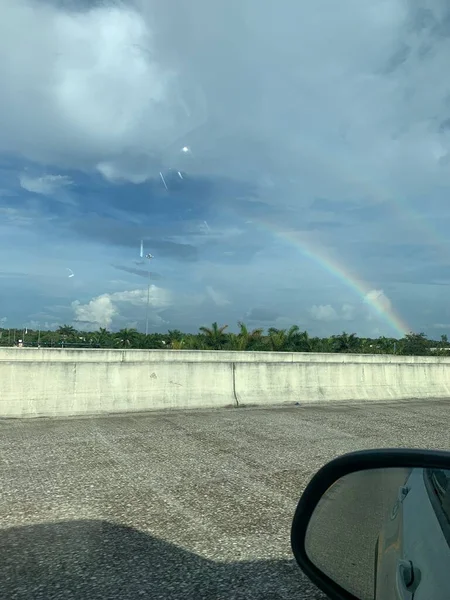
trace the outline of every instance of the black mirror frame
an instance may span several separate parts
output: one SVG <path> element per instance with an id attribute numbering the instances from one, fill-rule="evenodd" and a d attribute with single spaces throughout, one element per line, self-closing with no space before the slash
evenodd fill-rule
<path id="1" fill-rule="evenodd" d="M 361 600 L 340 586 L 327 576 L 310 561 L 306 553 L 305 540 L 308 525 L 311 517 L 319 501 L 327 490 L 339 479 L 353 472 L 383 468 L 400 468 L 404 467 L 423 468 L 450 469 L 450 452 L 438 450 L 402 449 L 373 449 L 349 453 L 341 456 L 324 465 L 313 477 L 305 489 L 300 499 L 295 512 L 291 529 L 291 548 L 298 564 L 302 570 L 316 586 L 333 600 Z"/>

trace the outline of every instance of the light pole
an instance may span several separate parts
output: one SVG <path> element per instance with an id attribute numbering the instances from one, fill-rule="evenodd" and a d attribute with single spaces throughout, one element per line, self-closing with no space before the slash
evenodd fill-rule
<path id="1" fill-rule="evenodd" d="M 146 335 L 148 335 L 148 327 L 149 313 L 150 293 L 150 271 L 148 271 L 148 282 L 147 293 L 146 314 Z M 153 255 L 149 253 L 144 257 L 150 261 L 153 259 Z"/>
<path id="2" fill-rule="evenodd" d="M 148 329 L 149 311 L 150 292 L 150 278 L 148 282 L 147 295 L 146 316 L 146 335 L 148 335 Z"/>

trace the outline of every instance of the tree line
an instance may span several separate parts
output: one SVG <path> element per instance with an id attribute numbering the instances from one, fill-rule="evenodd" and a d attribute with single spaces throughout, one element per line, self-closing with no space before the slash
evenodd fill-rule
<path id="1" fill-rule="evenodd" d="M 439 341 L 429 339 L 424 333 L 410 333 L 400 339 L 385 337 L 373 338 L 359 337 L 354 333 L 343 333 L 323 338 L 311 336 L 294 324 L 290 329 L 249 329 L 244 323 L 238 322 L 238 333 L 229 332 L 227 325 L 220 325 L 216 322 L 209 326 L 201 326 L 197 334 L 185 333 L 178 330 L 170 330 L 166 333 L 156 333 L 144 334 L 134 329 L 126 328 L 114 333 L 103 328 L 91 332 L 79 331 L 71 325 L 63 325 L 55 331 L 0 329 L 0 346 L 11 346 L 20 345 L 31 347 L 114 348 L 193 350 L 274 351 L 386 354 L 413 355 L 423 355 L 450 354 L 450 345 L 446 335 L 442 335 Z"/>

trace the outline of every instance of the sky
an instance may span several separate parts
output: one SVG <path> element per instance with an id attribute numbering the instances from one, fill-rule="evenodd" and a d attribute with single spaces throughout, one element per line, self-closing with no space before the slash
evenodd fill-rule
<path id="1" fill-rule="evenodd" d="M 54 328 L 69 323 L 81 330 L 136 328 L 143 331 L 148 313 L 150 333 L 178 329 L 192 331 L 216 321 L 235 330 L 239 320 L 252 327 L 286 328 L 295 324 L 312 335 L 327 336 L 345 331 L 364 336 L 401 336 L 413 330 L 436 338 L 450 333 L 450 201 L 450 82 L 447 76 L 450 53 L 450 4 L 445 0 L 286 0 L 283 4 L 253 0 L 123 0 L 0 0 L 0 286 L 0 321 L 4 327 Z M 140 258 L 140 240 L 153 259 Z"/>

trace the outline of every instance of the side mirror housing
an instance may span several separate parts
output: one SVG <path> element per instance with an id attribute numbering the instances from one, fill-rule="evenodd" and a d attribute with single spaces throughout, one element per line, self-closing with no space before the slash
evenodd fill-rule
<path id="1" fill-rule="evenodd" d="M 291 529 L 291 546 L 298 564 L 308 577 L 331 598 L 339 600 L 420 600 L 425 599 L 442 600 L 450 598 L 450 472 L 450 452 L 419 450 L 383 449 L 351 453 L 335 459 L 320 469 L 307 486 L 297 506 Z"/>

